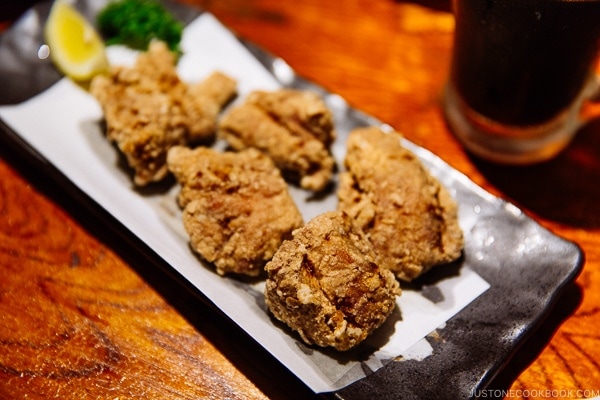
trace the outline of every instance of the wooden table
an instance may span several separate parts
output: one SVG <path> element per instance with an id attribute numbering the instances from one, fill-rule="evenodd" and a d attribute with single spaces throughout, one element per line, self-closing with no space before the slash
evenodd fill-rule
<path id="1" fill-rule="evenodd" d="M 161 399 L 176 398 L 282 399 L 311 397 L 306 389 L 232 327 L 231 323 L 204 305 L 156 267 L 146 264 L 77 204 L 40 177 L 40 172 L 5 148 L 0 149 L 0 399 L 57 397 L 64 399 L 101 398 Z M 551 231 L 579 244 L 587 257 L 583 271 L 536 335 L 519 351 L 492 387 L 511 390 L 509 398 L 524 398 L 543 390 L 585 390 L 579 394 L 600 395 L 600 290 L 600 118 L 585 126 L 568 150 L 551 162 L 531 167 L 499 167 L 469 157 L 450 134 L 440 108 L 440 98 L 448 73 L 453 24 L 448 2 L 441 0 L 392 1 L 345 0 L 337 2 L 310 0 L 287 2 L 276 0 L 185 0 L 188 4 L 210 10 L 235 32 L 288 61 L 303 76 L 346 98 L 351 104 L 395 127 L 411 140 L 431 150 L 493 194 L 512 201 Z"/>

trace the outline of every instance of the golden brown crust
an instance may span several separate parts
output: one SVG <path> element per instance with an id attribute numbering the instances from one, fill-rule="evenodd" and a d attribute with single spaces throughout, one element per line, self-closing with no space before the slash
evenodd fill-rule
<path id="1" fill-rule="evenodd" d="M 265 290 L 266 302 L 274 316 L 299 333 L 305 343 L 333 347 L 338 350 L 348 350 L 363 341 L 369 334 L 383 323 L 395 307 L 396 297 L 400 292 L 398 282 L 390 271 L 379 268 L 372 258 L 373 249 L 363 233 L 355 231 L 347 215 L 340 212 L 329 212 L 315 217 L 303 227 L 293 231 L 293 240 L 285 241 L 265 268 L 268 274 Z"/>
<path id="2" fill-rule="evenodd" d="M 189 130 L 187 143 L 191 143 L 210 140 L 214 137 L 217 129 L 217 118 L 224 107 L 237 94 L 237 84 L 235 80 L 221 72 L 215 71 L 199 82 L 193 85 L 188 86 L 187 94 L 180 99 L 185 106 L 188 117 Z"/>
<path id="3" fill-rule="evenodd" d="M 204 82 L 190 87 L 179 79 L 175 67 L 175 55 L 171 53 L 163 42 L 152 42 L 147 53 L 141 53 L 133 67 L 112 67 L 108 75 L 95 76 L 89 88 L 102 107 L 107 125 L 107 137 L 116 143 L 121 152 L 125 155 L 129 166 L 135 171 L 134 183 L 139 186 L 163 179 L 167 173 L 166 156 L 168 149 L 176 145 L 183 145 L 200 140 L 210 140 L 215 135 L 217 115 L 226 102 L 235 94 L 236 81 L 219 73 L 209 76 Z M 219 96 L 214 95 L 219 90 Z"/>
<path id="4" fill-rule="evenodd" d="M 221 153 L 211 149 L 200 147 L 193 150 L 178 145 L 168 152 L 168 166 L 182 186 L 178 199 L 183 211 L 184 226 L 190 237 L 192 248 L 208 261 L 214 263 L 218 274 L 235 273 L 256 276 L 261 272 L 264 265 L 273 255 L 283 240 L 290 237 L 292 230 L 302 225 L 303 221 L 300 213 L 289 195 L 285 182 L 270 159 L 254 149 L 236 153 L 229 152 Z"/>
<path id="5" fill-rule="evenodd" d="M 227 141 L 231 147 L 237 150 L 253 147 L 270 156 L 287 177 L 299 182 L 300 186 L 306 189 L 317 191 L 323 190 L 330 181 L 335 167 L 335 162 L 329 151 L 329 146 L 335 137 L 332 115 L 320 98 L 315 93 L 289 89 L 282 89 L 275 92 L 256 91 L 250 94 L 244 103 L 231 109 L 221 120 L 218 134 Z"/>
<path id="6" fill-rule="evenodd" d="M 357 226 L 364 230 L 376 251 L 378 263 L 394 272 L 398 278 L 409 281 L 436 265 L 448 263 L 460 257 L 464 243 L 462 231 L 457 221 L 457 205 L 444 187 L 430 175 L 413 153 L 401 146 L 398 132 L 384 133 L 376 127 L 356 129 L 349 135 L 345 162 L 347 169 L 340 178 L 340 186 L 338 190 L 339 208 L 355 219 Z"/>
<path id="7" fill-rule="evenodd" d="M 255 91 L 248 96 L 247 102 L 260 108 L 275 119 L 282 125 L 286 127 L 289 131 L 299 136 L 313 136 L 321 142 L 328 148 L 332 144 L 336 134 L 334 128 L 333 115 L 319 96 L 314 92 L 305 90 L 285 89 L 286 88 L 271 92 L 263 91 Z"/>

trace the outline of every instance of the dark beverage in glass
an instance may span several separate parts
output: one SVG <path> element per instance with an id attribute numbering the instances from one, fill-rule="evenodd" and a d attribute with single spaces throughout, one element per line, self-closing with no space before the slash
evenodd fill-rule
<path id="1" fill-rule="evenodd" d="M 573 104 L 578 102 L 593 77 L 594 65 L 599 53 L 600 39 L 600 0 L 453 0 L 456 23 L 452 67 L 449 85 L 450 101 L 456 102 L 467 122 L 472 119 L 476 129 L 491 129 L 496 136 L 539 135 L 557 124 L 557 119 L 570 119 Z M 533 126 L 536 133 L 525 132 Z M 454 125 L 450 115 L 450 125 Z"/>

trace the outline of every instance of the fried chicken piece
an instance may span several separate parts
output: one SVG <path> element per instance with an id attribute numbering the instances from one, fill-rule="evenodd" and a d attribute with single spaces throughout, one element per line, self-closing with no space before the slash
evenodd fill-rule
<path id="1" fill-rule="evenodd" d="M 314 92 L 291 89 L 279 89 L 281 90 L 271 92 L 261 91 L 255 91 L 248 96 L 247 102 L 260 108 L 276 119 L 291 132 L 299 136 L 309 134 L 313 136 L 323 143 L 328 149 L 335 138 L 334 122 L 332 114 L 318 94 Z"/>
<path id="2" fill-rule="evenodd" d="M 341 351 L 348 350 L 361 342 L 387 319 L 396 305 L 396 296 L 401 294 L 398 282 L 391 271 L 379 267 L 372 258 L 373 248 L 362 232 L 354 230 L 351 220 L 345 213 L 333 211 L 315 217 L 304 226 L 294 231 L 292 240 L 285 241 L 265 268 L 268 274 L 265 290 L 265 300 L 272 314 L 299 334 L 306 343 L 325 347 L 329 346 Z"/>
<path id="3" fill-rule="evenodd" d="M 154 41 L 147 52 L 140 54 L 134 67 L 119 66 L 111 68 L 108 75 L 97 76 L 92 81 L 90 90 L 99 102 L 103 110 L 106 122 L 108 139 L 116 143 L 119 149 L 125 156 L 129 165 L 134 171 L 134 182 L 138 187 L 163 179 L 167 173 L 166 156 L 168 149 L 175 145 L 182 145 L 214 138 L 217 124 L 217 117 L 221 109 L 236 94 L 236 82 L 231 78 L 219 72 L 214 73 L 198 84 L 190 86 L 180 80 L 175 69 L 175 56 L 162 41 Z"/>
<path id="4" fill-rule="evenodd" d="M 286 184 L 271 159 L 253 148 L 238 153 L 228 152 L 222 153 L 209 148 L 199 147 L 193 150 L 182 146 L 175 146 L 168 151 L 167 165 L 182 187 L 177 200 L 183 210 L 183 223 L 191 241 L 191 247 L 206 260 L 214 264 L 218 274 L 234 273 L 257 276 L 285 238 L 291 237 L 291 232 L 303 224 L 302 216 L 290 196 Z"/>
<path id="5" fill-rule="evenodd" d="M 239 150 L 250 147 L 255 147 L 272 158 L 277 166 L 283 171 L 284 176 L 308 190 L 319 191 L 323 190 L 332 178 L 335 162 L 328 148 L 335 137 L 332 114 L 320 97 L 313 92 L 290 89 L 282 89 L 274 92 L 256 91 L 251 93 L 243 104 L 233 108 L 222 118 L 219 128 L 219 136 L 226 140 L 233 149 Z"/>
<path id="6" fill-rule="evenodd" d="M 204 142 L 212 140 L 216 134 L 217 126 L 217 119 L 222 109 L 237 95 L 237 84 L 235 80 L 229 76 L 219 71 L 214 71 L 203 80 L 194 84 L 188 85 L 187 95 L 182 96 L 182 104 L 184 104 L 189 118 L 189 139 L 187 143 Z"/>
<path id="7" fill-rule="evenodd" d="M 401 146 L 398 132 L 384 133 L 375 127 L 356 129 L 348 137 L 345 164 L 348 171 L 341 174 L 338 192 L 338 209 L 347 212 L 365 233 L 375 248 L 378 264 L 394 272 L 397 277 L 409 282 L 434 266 L 451 262 L 460 257 L 464 243 L 463 234 L 458 224 L 456 203 L 448 192 L 423 166 L 413 153 Z"/>

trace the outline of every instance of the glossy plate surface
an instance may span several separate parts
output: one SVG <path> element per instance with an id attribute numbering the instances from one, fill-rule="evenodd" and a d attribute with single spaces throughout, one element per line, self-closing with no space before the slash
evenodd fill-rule
<path id="1" fill-rule="evenodd" d="M 379 367 L 364 361 L 358 363 L 364 379 L 352 371 L 335 380 L 335 396 L 345 399 L 379 398 L 428 399 L 432 398 L 463 399 L 472 398 L 476 390 L 484 388 L 538 325 L 567 285 L 572 282 L 580 270 L 583 256 L 577 246 L 554 235 L 523 214 L 519 209 L 489 194 L 434 155 L 408 141 L 403 144 L 415 152 L 429 170 L 448 188 L 459 203 L 461 225 L 465 231 L 466 243 L 464 259 L 443 272 L 426 275 L 408 289 L 425 297 L 434 298 L 439 295 L 440 282 L 469 271 L 476 274 L 475 284 L 485 282 L 488 286 L 480 287 L 467 304 L 431 333 L 394 357 L 378 359 Z M 65 84 L 50 62 L 39 58 L 37 52 L 42 43 L 41 30 L 51 4 L 41 2 L 0 38 L 0 104 L 8 105 L 22 102 L 50 89 L 58 90 Z M 322 94 L 335 114 L 340 145 L 333 148 L 339 161 L 343 156 L 343 139 L 353 127 L 382 124 L 369 116 L 348 106 L 344 100 L 301 78 L 283 60 L 266 53 L 252 44 L 236 40 L 266 73 L 266 83 L 315 90 Z M 105 212 L 114 214 L 104 200 L 77 182 L 69 168 L 48 160 L 43 146 L 24 140 L 19 131 L 4 121 L 0 126 L 3 135 L 43 163 L 55 165 L 75 186 L 79 186 L 94 201 L 107 208 Z M 305 201 L 300 207 L 307 218 L 333 206 L 330 198 L 320 202 Z M 194 22 L 201 13 L 182 6 L 169 3 L 171 10 L 186 23 Z M 157 197 L 145 195 L 144 200 L 166 213 L 177 212 L 164 205 L 164 198 L 172 199 L 172 191 Z M 105 2 L 97 0 L 78 1 L 77 7 L 87 15 L 93 16 Z M 89 140 L 103 154 L 111 153 L 111 148 L 91 135 Z M 322 357 L 340 362 L 325 352 Z M 188 277 L 186 270 L 178 270 L 184 277 Z M 229 316 L 237 322 L 235 314 Z"/>

